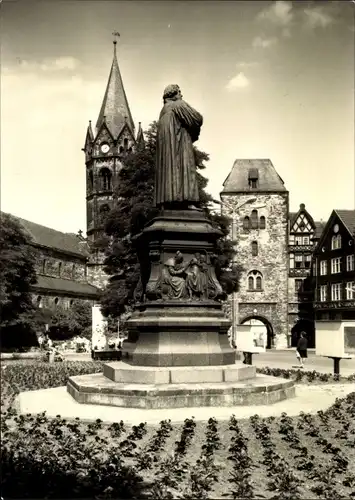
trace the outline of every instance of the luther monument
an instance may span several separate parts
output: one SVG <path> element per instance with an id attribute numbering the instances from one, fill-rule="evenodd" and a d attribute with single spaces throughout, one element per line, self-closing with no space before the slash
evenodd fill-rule
<path id="1" fill-rule="evenodd" d="M 157 136 L 155 191 L 155 203 L 159 214 L 147 223 L 141 233 L 134 238 L 141 269 L 141 278 L 136 290 L 134 310 L 127 323 L 128 341 L 123 344 L 123 361 L 104 364 L 103 374 L 70 377 L 67 388 L 70 394 L 80 403 L 146 408 L 168 408 L 210 406 L 228 406 L 271 403 L 295 395 L 294 382 L 271 377 L 256 375 L 255 366 L 247 366 L 236 360 L 236 351 L 230 346 L 227 333 L 231 322 L 223 315 L 222 302 L 226 298 L 215 272 L 216 244 L 222 233 L 213 226 L 200 207 L 200 203 L 193 144 L 199 137 L 203 119 L 201 115 L 183 100 L 179 85 L 168 85 L 163 94 L 164 104 L 159 117 Z"/>

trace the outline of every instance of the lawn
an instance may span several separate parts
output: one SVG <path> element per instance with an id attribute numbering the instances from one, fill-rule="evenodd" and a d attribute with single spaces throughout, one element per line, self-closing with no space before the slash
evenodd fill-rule
<path id="1" fill-rule="evenodd" d="M 213 417 L 212 407 L 208 423 L 196 422 L 188 409 L 184 423 L 172 425 L 170 421 L 163 421 L 157 426 L 148 426 L 144 423 L 131 427 L 119 422 L 108 426 L 99 421 L 89 424 L 78 421 L 67 422 L 59 417 L 51 421 L 43 414 L 35 417 L 16 415 L 11 402 L 14 391 L 35 388 L 43 384 L 62 385 L 66 376 L 76 373 L 100 371 L 100 364 L 86 364 L 82 362 L 40 366 L 2 369 L 3 385 L 7 385 L 7 392 L 3 399 L 1 426 L 2 454 L 2 497 L 7 498 L 208 498 L 339 499 L 355 498 L 355 392 L 340 400 L 327 410 L 314 415 L 304 414 L 292 418 L 284 414 L 279 417 L 262 418 L 256 415 L 247 420 L 237 420 L 237 416 L 231 416 L 230 421 L 218 422 Z"/>

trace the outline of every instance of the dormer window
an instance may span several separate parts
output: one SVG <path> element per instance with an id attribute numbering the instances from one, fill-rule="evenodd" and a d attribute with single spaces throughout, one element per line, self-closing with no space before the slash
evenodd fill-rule
<path id="1" fill-rule="evenodd" d="M 252 169 L 249 169 L 248 178 L 249 187 L 253 189 L 256 189 L 258 186 L 258 182 L 259 178 L 258 173 L 258 169 L 254 168 L 250 168 Z"/>

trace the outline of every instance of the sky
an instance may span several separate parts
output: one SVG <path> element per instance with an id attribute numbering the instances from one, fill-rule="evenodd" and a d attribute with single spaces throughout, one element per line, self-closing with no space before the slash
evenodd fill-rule
<path id="1" fill-rule="evenodd" d="M 204 115 L 204 123 L 197 146 L 211 156 L 204 174 L 209 178 L 208 190 L 217 198 L 236 158 L 269 158 L 284 181 L 290 195 L 290 211 L 296 211 L 303 202 L 315 220 L 327 220 L 332 209 L 355 209 L 354 148 L 354 27 L 355 2 L 251 1 L 123 1 L 3 0 L 0 5 L 1 59 L 1 210 L 62 231 L 75 232 L 86 227 L 84 142 L 88 120 L 96 124 L 113 57 L 112 32 L 117 30 L 121 34 L 117 47 L 118 61 L 136 128 L 140 120 L 144 130 L 160 114 L 163 88 L 170 83 L 179 83 L 185 100 Z"/>

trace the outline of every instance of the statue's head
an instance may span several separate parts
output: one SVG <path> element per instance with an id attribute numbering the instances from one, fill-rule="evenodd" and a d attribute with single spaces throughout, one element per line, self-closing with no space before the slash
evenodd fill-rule
<path id="1" fill-rule="evenodd" d="M 168 100 L 178 100 L 182 98 L 182 96 L 180 88 L 177 84 L 169 84 L 164 90 L 163 97 L 164 103 Z"/>
<path id="2" fill-rule="evenodd" d="M 184 258 L 182 253 L 179 251 L 177 251 L 175 255 L 175 262 L 178 264 L 182 263 Z"/>

